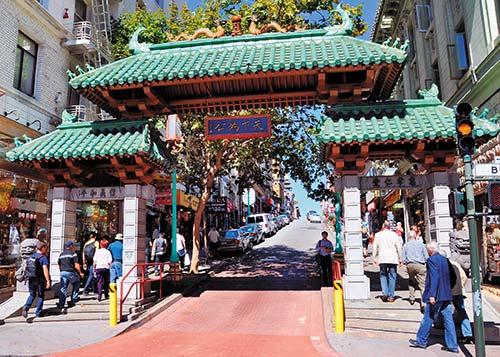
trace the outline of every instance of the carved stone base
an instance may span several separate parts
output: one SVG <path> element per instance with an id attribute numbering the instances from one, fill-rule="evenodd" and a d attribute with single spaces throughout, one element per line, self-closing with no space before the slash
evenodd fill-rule
<path id="1" fill-rule="evenodd" d="M 179 262 L 175 263 L 174 262 L 170 262 L 169 265 L 169 271 L 167 276 L 167 280 L 172 281 L 178 281 L 182 280 L 183 277 L 182 272 L 180 268 L 180 264 Z"/>

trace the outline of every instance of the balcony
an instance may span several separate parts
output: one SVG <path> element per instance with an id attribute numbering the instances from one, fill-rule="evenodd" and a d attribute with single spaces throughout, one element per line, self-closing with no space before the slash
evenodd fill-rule
<path id="1" fill-rule="evenodd" d="M 107 37 L 101 32 L 96 29 L 92 22 L 88 21 L 74 22 L 73 33 L 74 39 L 65 42 L 65 46 L 73 53 L 78 54 L 95 51 L 100 52 L 103 57 L 109 62 L 111 62 L 113 58 L 112 53 L 111 44 Z"/>
<path id="2" fill-rule="evenodd" d="M 114 119 L 112 116 L 105 112 L 100 110 L 98 107 L 94 106 L 89 107 L 84 105 L 73 105 L 66 108 L 67 112 L 71 114 L 76 116 L 78 122 L 87 121 L 109 120 Z"/>

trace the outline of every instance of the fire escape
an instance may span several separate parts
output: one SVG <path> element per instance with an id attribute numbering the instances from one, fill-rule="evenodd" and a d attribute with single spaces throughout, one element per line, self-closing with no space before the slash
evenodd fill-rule
<path id="1" fill-rule="evenodd" d="M 94 68 L 98 68 L 113 61 L 113 56 L 110 38 L 111 36 L 111 26 L 108 0 L 91 0 L 91 21 L 79 21 L 74 23 L 73 30 L 74 38 L 65 44 L 73 54 L 82 56 L 82 60 L 84 65 L 88 64 Z M 90 121 L 112 119 L 110 115 L 100 109 L 94 103 L 88 102 L 84 105 L 73 105 L 67 108 L 68 112 L 77 116 L 79 121 Z"/>

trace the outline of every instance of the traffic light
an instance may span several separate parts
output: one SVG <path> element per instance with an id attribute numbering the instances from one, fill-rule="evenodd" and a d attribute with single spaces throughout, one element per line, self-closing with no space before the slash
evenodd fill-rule
<path id="1" fill-rule="evenodd" d="M 448 197 L 450 211 L 450 215 L 453 217 L 457 217 L 461 218 L 465 216 L 466 212 L 466 204 L 465 193 L 458 191 L 451 191 Z"/>
<path id="2" fill-rule="evenodd" d="M 475 140 L 473 134 L 474 125 L 471 114 L 472 110 L 472 106 L 468 103 L 460 103 L 456 108 L 456 113 L 455 117 L 456 121 L 457 141 L 457 145 L 460 155 L 472 155 L 474 152 Z"/>
<path id="3" fill-rule="evenodd" d="M 499 182 L 495 182 L 493 183 L 489 183 L 487 186 L 487 190 L 488 206 L 491 210 L 496 211 L 500 210 L 500 184 Z"/>

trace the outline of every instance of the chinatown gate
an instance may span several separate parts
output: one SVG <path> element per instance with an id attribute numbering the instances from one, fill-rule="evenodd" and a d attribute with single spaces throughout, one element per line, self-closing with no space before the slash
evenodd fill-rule
<path id="1" fill-rule="evenodd" d="M 225 37 L 223 32 L 201 31 L 211 38 L 154 44 L 139 43 L 138 38 L 142 28 L 135 32 L 129 44 L 133 55 L 96 69 L 86 65 L 87 73 L 77 66 L 77 74 L 68 71 L 71 87 L 105 111 L 118 119 L 98 122 L 76 122 L 76 118 L 67 115 L 56 131 L 17 147 L 8 153 L 9 160 L 37 169 L 46 175 L 54 187 L 52 199 L 51 273 L 54 278 L 58 276 L 56 261 L 65 241 L 74 237 L 74 203 L 71 199 L 71 191 L 83 187 L 124 186 L 124 213 L 128 227 L 124 227 L 124 270 L 144 261 L 145 207 L 152 175 L 164 168 L 163 162 L 169 155 L 163 141 L 147 119 L 159 115 L 194 113 L 323 104 L 330 105 L 331 111 L 323 119 L 318 140 L 323 143 L 322 157 L 334 165 L 337 178 L 334 188 L 342 192 L 345 224 L 345 298 L 350 299 L 367 299 L 370 295 L 368 278 L 364 275 L 361 236 L 360 195 L 362 191 L 380 188 L 382 180 L 369 181 L 365 176 L 371 162 L 380 158 L 405 159 L 420 166 L 421 176 L 411 179 L 404 176 L 394 178 L 391 188 L 421 185 L 430 204 L 431 236 L 446 249 L 452 224 L 448 207 L 449 186 L 456 185 L 456 179 L 447 173 L 455 161 L 454 114 L 438 100 L 435 88 L 421 93 L 424 99 L 393 102 L 388 100 L 406 61 L 408 43 L 399 44 L 399 39 L 392 43 L 377 44 L 352 37 L 353 24 L 348 14 L 338 7 L 342 24 L 322 29 L 289 31 L 269 24 L 258 30 L 254 25 L 250 34 L 243 36 L 239 17 L 232 18 L 233 32 Z M 477 134 L 489 137 L 498 130 L 476 123 Z M 273 27 L 279 32 L 263 33 Z"/>

